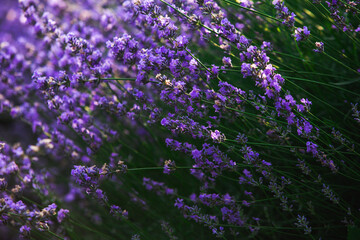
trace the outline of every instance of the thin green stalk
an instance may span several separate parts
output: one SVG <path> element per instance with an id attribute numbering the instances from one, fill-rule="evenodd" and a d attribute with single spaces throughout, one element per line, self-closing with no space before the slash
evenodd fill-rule
<path id="1" fill-rule="evenodd" d="M 335 85 L 327 83 L 317 81 L 309 79 L 299 78 L 295 77 L 285 76 L 283 75 L 284 78 L 296 80 L 307 82 L 308 82 L 316 84 L 322 85 L 333 88 L 341 90 L 357 96 L 360 96 L 360 93 L 357 93 Z"/>
<path id="2" fill-rule="evenodd" d="M 261 12 L 250 8 L 244 7 L 237 3 L 227 0 L 220 0 L 223 1 L 229 4 L 245 10 L 265 17 L 281 23 L 282 23 L 282 20 L 281 20 L 277 18 Z"/>

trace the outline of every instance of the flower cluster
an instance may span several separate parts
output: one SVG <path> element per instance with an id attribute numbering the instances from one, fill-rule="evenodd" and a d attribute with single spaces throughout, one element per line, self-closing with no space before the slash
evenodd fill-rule
<path id="1" fill-rule="evenodd" d="M 0 12 L 0 50 L 0 224 L 17 229 L 15 238 L 46 239 L 76 239 L 79 234 L 85 239 L 148 238 L 186 239 L 199 232 L 203 238 L 284 238 L 282 225 L 288 234 L 303 234 L 312 238 L 331 238 L 339 226 L 346 230 L 349 224 L 357 225 L 359 217 L 358 206 L 351 196 L 359 179 L 359 135 L 356 127 L 360 120 L 358 104 L 346 105 L 358 102 L 358 47 L 356 19 L 360 3 L 356 1 L 313 1 L 306 4 L 302 1 L 295 1 L 287 6 L 280 0 L 270 2 L 245 0 L 232 1 L 196 0 L 135 0 L 71 1 L 21 0 L 17 2 L 6 0 Z M 296 5 L 306 13 L 295 21 Z M 311 13 L 320 7 L 328 11 L 320 16 Z M 333 23 L 343 32 L 330 29 Z M 289 29 L 297 42 L 284 40 L 291 39 Z M 294 26 L 297 22 L 308 25 L 301 27 Z"/>

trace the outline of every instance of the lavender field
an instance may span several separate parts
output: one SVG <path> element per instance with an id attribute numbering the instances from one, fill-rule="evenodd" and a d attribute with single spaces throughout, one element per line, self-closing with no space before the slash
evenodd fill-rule
<path id="1" fill-rule="evenodd" d="M 75 0 L 0 0 L 0 240 L 30 239 L 91 240 L 129 239 L 133 240 L 244 239 L 264 240 L 301 239 L 321 240 L 334 239 L 360 240 L 360 0 Z"/>

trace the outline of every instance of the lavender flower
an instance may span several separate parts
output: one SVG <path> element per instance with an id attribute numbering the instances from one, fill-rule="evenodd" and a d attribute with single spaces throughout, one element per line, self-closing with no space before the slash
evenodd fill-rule
<path id="1" fill-rule="evenodd" d="M 302 228 L 304 230 L 304 234 L 311 234 L 311 228 L 309 225 L 308 227 L 309 223 L 307 220 L 305 216 L 302 216 L 298 215 L 297 220 L 298 221 L 294 224 L 299 228 Z"/>
<path id="2" fill-rule="evenodd" d="M 292 12 L 290 12 L 288 8 L 287 8 L 282 0 L 273 0 L 272 4 L 274 5 L 276 10 L 277 10 L 278 18 L 279 18 L 284 21 L 282 23 L 288 27 L 294 27 L 295 19 L 296 15 Z"/>
<path id="3" fill-rule="evenodd" d="M 69 210 L 65 209 L 60 209 L 57 214 L 57 219 L 60 224 L 66 217 L 69 213 Z"/>
<path id="4" fill-rule="evenodd" d="M 0 146 L 0 221 L 8 229 L 19 229 L 20 237 L 53 237 L 67 239 L 80 229 L 86 238 L 131 235 L 138 240 L 141 236 L 129 231 L 128 225 L 146 238 L 148 234 L 164 235 L 171 239 L 190 237 L 181 229 L 194 222 L 207 228 L 204 237 L 235 238 L 242 236 L 254 238 L 258 232 L 271 238 L 282 238 L 282 234 L 262 226 L 261 217 L 266 217 L 267 212 L 287 211 L 298 216 L 295 225 L 306 234 L 322 235 L 331 239 L 333 223 L 323 223 L 323 219 L 331 217 L 338 223 L 346 214 L 345 224 L 356 224 L 354 205 L 343 192 L 334 187 L 340 179 L 355 185 L 358 149 L 356 128 L 346 115 L 340 119 L 342 102 L 356 102 L 356 48 L 359 29 L 355 20 L 358 13 L 356 1 L 329 1 L 318 8 L 332 17 L 333 29 L 326 28 L 319 13 L 314 14 L 301 0 L 290 4 L 292 8 L 305 9 L 301 19 L 308 27 L 295 28 L 295 14 L 280 0 L 272 0 L 277 20 L 258 1 L 238 0 L 238 4 L 220 4 L 212 0 L 185 1 L 149 0 L 121 1 L 68 1 L 19 0 L 21 11 L 10 1 L 5 1 L 0 9 L 3 18 L 0 22 L 0 134 L 2 138 Z M 310 36 L 310 28 L 314 30 L 312 39 L 324 39 L 332 46 L 327 54 L 312 54 L 307 47 L 318 53 L 324 53 L 324 44 L 318 40 L 313 47 L 306 44 L 294 54 L 292 44 L 281 40 L 284 28 L 273 24 L 274 19 L 293 31 L 296 41 L 306 41 Z M 313 205 L 317 211 L 308 219 L 318 227 L 311 229 L 305 211 L 314 212 Z M 324 197 L 315 197 L 305 193 L 322 190 Z M 352 114 L 356 122 L 360 119 L 355 103 Z M 283 216 L 271 216 L 275 226 Z M 291 223 L 280 222 L 292 232 Z M 332 213 L 328 212 L 329 199 L 332 203 Z M 118 227 L 120 219 L 125 220 L 123 227 Z M 294 62 L 301 59 L 304 64 Z"/>
<path id="5" fill-rule="evenodd" d="M 305 40 L 310 36 L 310 32 L 306 26 L 302 27 L 304 28 L 296 28 L 294 33 L 293 35 L 298 43 L 299 41 L 303 41 Z"/>
<path id="6" fill-rule="evenodd" d="M 312 50 L 315 52 L 320 53 L 324 52 L 324 43 L 322 42 L 316 42 L 315 45 L 316 48 Z"/>

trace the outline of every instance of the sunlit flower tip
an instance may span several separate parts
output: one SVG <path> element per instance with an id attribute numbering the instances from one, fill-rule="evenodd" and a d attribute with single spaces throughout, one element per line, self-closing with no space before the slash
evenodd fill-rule
<path id="1" fill-rule="evenodd" d="M 176 165 L 174 161 L 170 160 L 166 160 L 164 163 L 164 169 L 163 173 L 168 174 L 169 174 L 174 171 L 175 171 L 176 167 Z"/>
<path id="2" fill-rule="evenodd" d="M 320 53 L 324 52 L 324 43 L 322 42 L 316 42 L 315 45 L 316 48 L 312 50 L 315 52 Z"/>
<path id="3" fill-rule="evenodd" d="M 220 143 L 226 140 L 226 136 L 224 134 L 217 130 L 213 131 L 210 131 L 211 135 L 211 139 L 212 138 L 214 142 Z"/>

